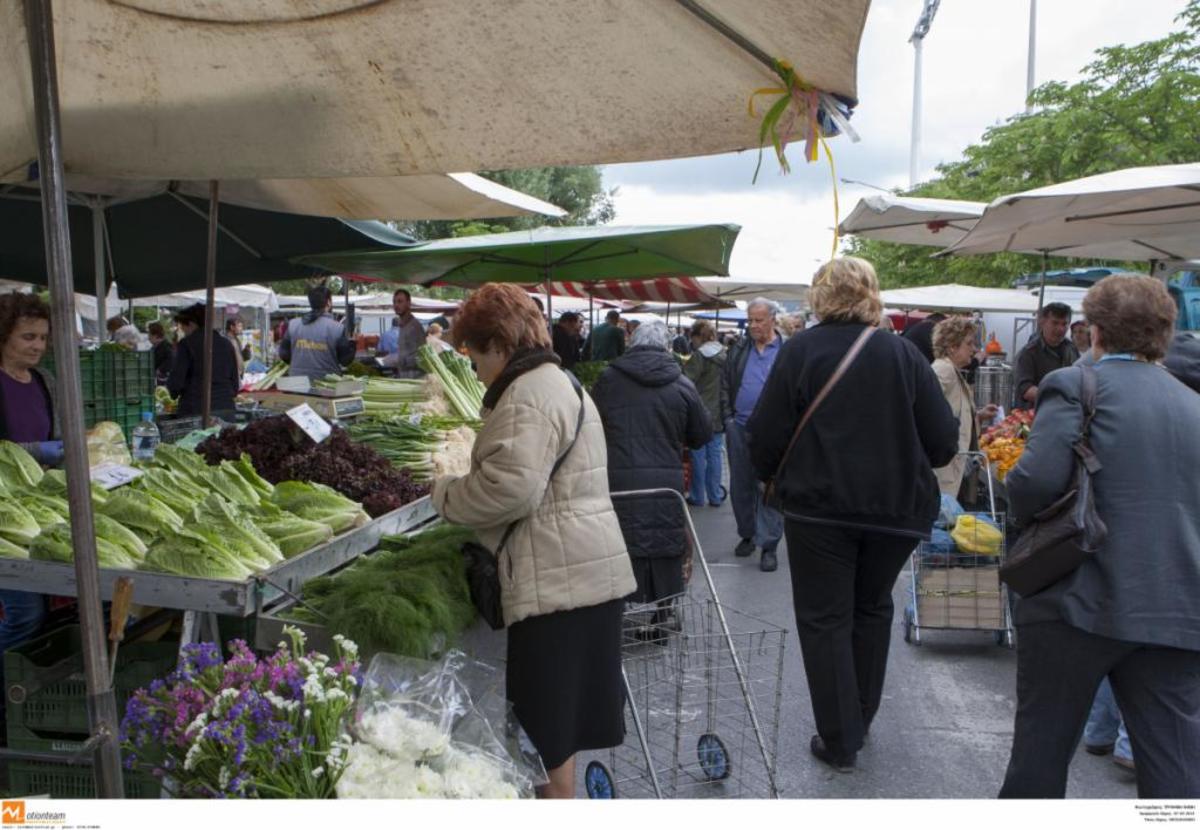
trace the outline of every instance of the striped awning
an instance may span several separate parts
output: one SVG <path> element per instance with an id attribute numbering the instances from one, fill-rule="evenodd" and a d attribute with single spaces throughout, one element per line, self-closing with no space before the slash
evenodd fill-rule
<path id="1" fill-rule="evenodd" d="M 553 295 L 639 303 L 664 303 L 698 305 L 719 302 L 718 298 L 707 292 L 693 277 L 664 277 L 647 280 L 631 281 L 605 280 L 582 282 L 550 282 L 550 290 Z M 530 287 L 534 291 L 543 291 L 545 286 Z"/>

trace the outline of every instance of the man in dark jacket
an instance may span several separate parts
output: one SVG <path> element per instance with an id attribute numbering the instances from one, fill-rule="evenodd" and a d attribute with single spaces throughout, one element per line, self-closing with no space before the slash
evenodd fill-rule
<path id="1" fill-rule="evenodd" d="M 582 348 L 582 338 L 580 333 L 582 328 L 582 317 L 577 313 L 569 311 L 562 314 L 552 329 L 552 336 L 553 350 L 560 360 L 563 368 L 571 371 L 579 361 Z"/>
<path id="2" fill-rule="evenodd" d="M 176 347 L 173 364 L 167 383 L 169 393 L 180 400 L 177 411 L 178 416 L 199 415 L 202 411 L 202 399 L 204 364 L 204 330 L 206 311 L 204 304 L 196 304 L 179 312 L 174 318 L 183 335 Z M 211 390 L 211 412 L 232 411 L 240 384 L 234 347 L 221 332 L 214 332 L 212 347 L 213 363 Z"/>
<path id="3" fill-rule="evenodd" d="M 609 485 L 612 492 L 653 489 L 684 490 L 682 449 L 703 447 L 712 436 L 711 422 L 694 384 L 684 376 L 670 351 L 670 335 L 661 320 L 640 325 L 628 352 L 604 370 L 591 393 L 605 427 L 608 450 Z M 673 497 L 622 499 L 613 499 L 639 585 L 635 601 L 650 602 L 683 592 L 683 561 L 686 551 L 684 507 Z"/>
<path id="4" fill-rule="evenodd" d="M 722 455 L 724 445 L 722 411 L 722 380 L 727 356 L 725 350 L 716 340 L 715 328 L 708 321 L 698 320 L 693 325 L 690 333 L 692 352 L 682 371 L 695 384 L 712 422 L 714 435 L 704 447 L 691 451 L 692 467 L 692 480 L 688 500 L 694 507 L 706 503 L 713 507 L 719 507 L 724 501 L 725 496 L 722 484 Z"/>
<path id="5" fill-rule="evenodd" d="M 1080 357 L 1080 353 L 1068 337 L 1069 325 L 1072 313 L 1068 305 L 1056 302 L 1045 305 L 1039 315 L 1039 333 L 1019 351 L 1014 366 L 1015 405 L 1019 408 L 1032 408 L 1037 398 L 1039 385 L 1050 372 L 1072 366 Z"/>
<path id="6" fill-rule="evenodd" d="M 763 503 L 762 489 L 751 462 L 746 435 L 746 426 L 785 340 L 775 327 L 778 305 L 760 297 L 749 304 L 746 311 L 750 336 L 730 348 L 723 375 L 722 412 L 730 466 L 730 494 L 740 540 L 734 552 L 737 557 L 750 557 L 758 546 L 761 550 L 760 570 L 768 572 L 777 570 L 776 549 L 783 534 L 783 518 L 777 510 Z"/>
<path id="7" fill-rule="evenodd" d="M 914 344 L 931 365 L 935 360 L 932 343 L 933 332 L 938 323 L 946 319 L 946 314 L 935 312 L 918 322 L 906 327 L 901 337 Z"/>
<path id="8" fill-rule="evenodd" d="M 294 318 L 289 324 L 286 334 L 278 347 L 278 354 L 281 360 L 289 363 L 289 376 L 305 376 L 314 381 L 330 374 L 338 374 L 355 359 L 355 344 L 348 338 L 344 325 L 336 320 L 332 313 L 332 294 L 324 284 L 311 289 L 308 296 L 311 312 L 302 318 Z"/>
<path id="9" fill-rule="evenodd" d="M 611 361 L 623 354 L 625 350 L 625 331 L 620 325 L 620 312 L 611 309 L 606 315 L 606 322 L 596 327 L 589 336 L 585 349 L 585 359 L 592 361 Z"/>

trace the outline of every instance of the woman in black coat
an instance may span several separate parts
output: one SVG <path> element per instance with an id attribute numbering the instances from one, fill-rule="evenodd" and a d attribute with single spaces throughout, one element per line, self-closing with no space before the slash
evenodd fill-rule
<path id="1" fill-rule="evenodd" d="M 201 415 L 204 365 L 204 328 L 206 309 L 202 304 L 196 304 L 179 312 L 175 319 L 184 335 L 176 347 L 173 364 L 167 383 L 168 392 L 179 399 L 178 416 Z M 211 412 L 233 411 L 240 385 L 235 348 L 221 332 L 214 332 L 212 347 L 213 367 L 211 386 Z"/>
<path id="2" fill-rule="evenodd" d="M 665 324 L 657 320 L 640 325 L 633 335 L 630 349 L 604 370 L 591 392 L 605 427 L 608 450 L 609 485 L 612 492 L 667 488 L 684 493 L 683 448 L 699 449 L 712 438 L 712 424 L 693 382 L 684 376 L 670 349 L 670 336 Z M 683 592 L 683 559 L 687 552 L 684 509 L 674 497 L 624 499 L 613 499 L 639 584 L 632 601 L 651 602 Z"/>
<path id="3" fill-rule="evenodd" d="M 958 449 L 958 426 L 930 364 L 912 343 L 877 329 L 882 312 L 877 277 L 868 261 L 841 257 L 821 267 L 808 296 L 822 324 L 797 334 L 784 344 L 747 426 L 752 459 L 761 480 L 769 480 L 784 462 L 775 486 L 784 517 L 797 626 L 818 732 L 809 745 L 813 755 L 842 773 L 851 770 L 881 700 L 893 616 L 892 589 L 901 569 L 919 540 L 928 537 L 939 510 L 940 496 L 933 468 L 947 465 Z M 798 423 L 859 336 L 871 332 L 857 358 L 810 419 L 791 453 L 784 457 Z"/>

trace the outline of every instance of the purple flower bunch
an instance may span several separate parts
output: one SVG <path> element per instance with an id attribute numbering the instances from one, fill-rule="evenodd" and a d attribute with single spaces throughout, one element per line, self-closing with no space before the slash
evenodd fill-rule
<path id="1" fill-rule="evenodd" d="M 295 628 L 287 628 L 291 643 L 281 643 L 277 651 L 262 660 L 241 640 L 230 641 L 226 658 L 215 643 L 190 644 L 183 648 L 175 671 L 129 697 L 121 729 L 126 768 L 150 768 L 168 790 L 180 797 L 333 798 L 348 742 L 342 726 L 354 703 L 360 680 L 356 645 L 338 636 L 336 660 L 316 652 L 304 653 L 304 635 Z"/>

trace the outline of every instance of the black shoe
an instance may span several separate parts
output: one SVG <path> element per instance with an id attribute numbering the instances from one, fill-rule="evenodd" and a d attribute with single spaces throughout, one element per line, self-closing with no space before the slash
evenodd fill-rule
<path id="1" fill-rule="evenodd" d="M 820 735 L 813 735 L 810 744 L 810 752 L 818 759 L 840 773 L 849 773 L 854 770 L 856 761 L 855 755 L 845 758 L 838 758 L 828 749 Z"/>
<path id="2" fill-rule="evenodd" d="M 1113 752 L 1115 747 L 1115 743 L 1110 743 L 1098 745 L 1090 744 L 1085 744 L 1085 749 L 1087 753 L 1098 756 L 1104 756 Z"/>
<path id="3" fill-rule="evenodd" d="M 742 539 L 736 547 L 734 552 L 736 557 L 747 557 L 753 554 L 755 547 L 753 540 L 749 539 Z"/>
<path id="4" fill-rule="evenodd" d="M 777 570 L 778 566 L 776 553 L 772 550 L 763 550 L 760 565 L 760 570 L 764 572 L 773 572 Z"/>

